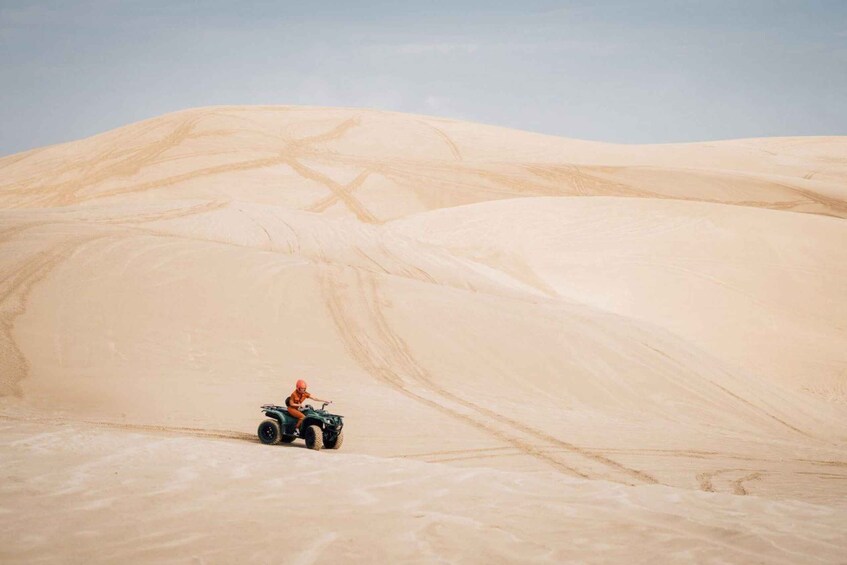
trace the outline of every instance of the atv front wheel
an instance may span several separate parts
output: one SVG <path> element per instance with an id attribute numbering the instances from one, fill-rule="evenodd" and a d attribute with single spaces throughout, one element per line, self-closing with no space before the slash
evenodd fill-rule
<path id="1" fill-rule="evenodd" d="M 343 436 L 343 430 L 339 432 L 334 440 L 328 440 L 324 442 L 324 446 L 331 449 L 340 449 L 343 443 L 344 435 Z"/>
<path id="2" fill-rule="evenodd" d="M 269 419 L 262 422 L 258 427 L 257 434 L 260 440 L 264 444 L 272 445 L 279 443 L 281 437 L 280 428 L 278 422 Z"/>
<path id="3" fill-rule="evenodd" d="M 315 450 L 321 450 L 323 447 L 323 433 L 320 427 L 316 425 L 310 425 L 306 427 L 304 436 L 307 448 Z"/>

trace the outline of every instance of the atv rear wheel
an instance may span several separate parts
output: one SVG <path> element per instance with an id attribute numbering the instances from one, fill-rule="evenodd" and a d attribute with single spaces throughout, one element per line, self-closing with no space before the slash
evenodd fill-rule
<path id="1" fill-rule="evenodd" d="M 315 450 L 321 450 L 323 447 L 323 433 L 320 427 L 316 425 L 310 425 L 306 427 L 304 436 L 305 438 L 307 448 Z"/>
<path id="2" fill-rule="evenodd" d="M 268 445 L 279 444 L 281 436 L 279 424 L 274 420 L 269 419 L 262 422 L 258 427 L 257 434 L 261 442 Z"/>
<path id="3" fill-rule="evenodd" d="M 343 443 L 344 436 L 343 434 L 343 430 L 338 433 L 338 434 L 334 440 L 329 440 L 324 442 L 324 446 L 331 449 L 340 449 Z"/>

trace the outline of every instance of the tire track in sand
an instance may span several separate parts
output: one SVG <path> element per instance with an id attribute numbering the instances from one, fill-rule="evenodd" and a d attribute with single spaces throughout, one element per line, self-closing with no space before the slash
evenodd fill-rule
<path id="1" fill-rule="evenodd" d="M 189 116 L 181 121 L 162 138 L 131 148 L 128 155 L 123 156 L 117 162 L 109 162 L 113 148 L 88 159 L 77 159 L 69 163 L 64 163 L 53 175 L 51 180 L 60 178 L 64 175 L 78 169 L 82 171 L 81 176 L 71 179 L 50 184 L 33 186 L 29 184 L 22 186 L 9 185 L 13 193 L 29 194 L 47 192 L 50 196 L 51 205 L 67 205 L 91 199 L 93 197 L 79 197 L 79 192 L 116 177 L 131 177 L 142 169 L 155 163 L 160 156 L 192 137 L 192 133 L 201 116 Z"/>
<path id="2" fill-rule="evenodd" d="M 349 183 L 343 186 L 339 185 L 336 187 L 327 184 L 327 186 L 333 193 L 316 202 L 307 208 L 307 211 L 319 213 L 323 212 L 337 202 L 341 200 L 341 192 L 344 192 L 344 198 L 352 198 L 352 192 L 364 184 L 371 172 L 367 169 L 363 171 L 354 179 Z M 360 208 L 362 208 L 360 203 L 356 201 Z"/>
<path id="3" fill-rule="evenodd" d="M 420 123 L 433 130 L 444 142 L 448 147 L 453 156 L 456 161 L 462 161 L 463 159 L 460 149 L 453 139 L 441 129 L 423 120 L 419 120 Z"/>
<path id="4" fill-rule="evenodd" d="M 702 381 L 719 390 L 724 394 L 738 402 L 744 407 L 750 410 L 761 417 L 771 420 L 788 429 L 807 438 L 815 438 L 815 436 L 800 429 L 781 418 L 771 411 L 764 407 L 760 407 L 749 400 L 730 390 L 721 384 L 709 378 L 703 378 Z M 665 352 L 649 344 L 641 342 L 643 346 L 657 353 L 671 362 L 673 365 L 681 367 L 681 363 Z"/>
<path id="5" fill-rule="evenodd" d="M 566 473 L 584 478 L 601 478 L 596 469 L 608 476 L 601 477 L 619 482 L 657 484 L 657 480 L 646 473 L 625 466 L 603 455 L 562 440 L 544 432 L 530 428 L 504 415 L 466 400 L 455 397 L 435 383 L 428 371 L 415 360 L 404 340 L 390 328 L 381 310 L 377 278 L 354 269 L 356 294 L 352 299 L 345 299 L 341 283 L 332 280 L 328 267 L 320 272 L 321 285 L 329 311 L 351 356 L 370 374 L 413 400 L 446 414 L 499 440 Z M 561 447 L 569 457 L 581 459 L 583 467 L 587 464 L 595 470 L 586 472 L 526 442 L 521 436 L 528 436 L 536 442 Z M 462 406 L 468 414 L 450 408 L 450 403 Z M 364 311 L 351 312 L 356 304 L 365 305 Z M 336 279 L 345 273 L 336 271 Z M 627 480 L 621 481 L 619 475 L 624 475 Z"/>
<path id="6" fill-rule="evenodd" d="M 153 212 L 124 216 L 90 219 L 86 221 L 94 223 L 107 224 L 134 224 L 177 219 L 189 216 L 212 212 L 225 208 L 229 205 L 229 202 L 224 200 L 211 200 L 200 204 L 182 207 L 174 208 Z"/>
<path id="7" fill-rule="evenodd" d="M 97 167 L 101 161 L 109 161 L 113 149 L 87 160 L 79 159 L 59 169 L 54 176 L 58 178 L 69 171 L 81 169 L 82 173 L 75 178 L 53 184 L 34 184 L 38 179 L 7 185 L 0 185 L 0 196 L 21 194 L 45 207 L 80 203 L 92 200 L 138 193 L 164 188 L 200 178 L 283 165 L 287 165 L 301 177 L 320 183 L 329 189 L 332 195 L 314 204 L 323 210 L 339 199 L 361 222 L 378 223 L 377 218 L 351 194 L 365 180 L 371 171 L 364 171 L 349 186 L 344 186 L 318 171 L 303 164 L 300 159 L 320 157 L 319 151 L 312 145 L 337 139 L 362 123 L 359 117 L 350 118 L 324 133 L 288 141 L 276 155 L 201 168 L 150 181 L 124 185 L 97 191 L 90 189 L 116 177 L 131 177 L 143 168 L 160 161 L 164 153 L 188 140 L 205 134 L 194 132 L 203 115 L 192 115 L 181 122 L 161 139 L 121 153 L 119 160 Z"/>
<path id="8" fill-rule="evenodd" d="M 251 440 L 259 444 L 259 439 L 255 434 L 230 430 L 224 430 L 178 426 L 167 426 L 151 424 L 139 424 L 115 422 L 100 420 L 75 420 L 66 421 L 67 425 L 81 424 L 98 428 L 115 429 L 130 431 L 136 431 L 148 433 L 160 433 L 174 435 L 220 439 Z M 9 420 L 19 422 L 55 425 L 55 418 L 50 418 L 29 416 L 25 417 L 0 414 L 0 420 Z"/>
<path id="9" fill-rule="evenodd" d="M 593 478 L 588 475 L 549 456 L 532 446 L 504 433 L 490 424 L 480 422 L 412 389 L 397 370 L 392 367 L 399 365 L 401 371 L 414 369 L 408 366 L 408 361 L 388 344 L 382 341 L 388 337 L 380 330 L 378 322 L 366 316 L 360 317 L 365 323 L 359 323 L 355 315 L 350 310 L 349 304 L 354 304 L 344 296 L 341 284 L 334 282 L 329 275 L 330 267 L 324 267 L 319 273 L 320 284 L 328 310 L 348 351 L 356 362 L 369 374 L 410 399 L 475 428 L 496 439 L 511 446 L 524 454 L 543 460 L 561 472 L 583 478 Z M 356 280 L 356 285 L 361 288 L 361 280 Z M 337 274 L 342 272 L 346 269 L 335 269 Z M 368 303 L 368 310 L 372 313 L 373 307 Z M 376 340 L 370 338 L 374 335 L 378 336 Z M 360 274 L 356 269 L 356 274 L 358 279 Z M 363 296 L 367 304 L 368 297 Z"/>
<path id="10" fill-rule="evenodd" d="M 346 120 L 328 131 L 323 133 L 298 139 L 291 144 L 298 147 L 309 146 L 315 143 L 331 141 L 341 138 L 349 130 L 361 125 L 361 118 L 357 116 Z"/>
<path id="11" fill-rule="evenodd" d="M 390 343 L 400 354 L 409 370 L 406 374 L 410 374 L 422 385 L 444 399 L 457 403 L 486 418 L 507 423 L 512 429 L 519 430 L 540 442 L 555 445 L 571 453 L 582 457 L 616 472 L 620 472 L 638 481 L 651 484 L 659 483 L 656 479 L 644 472 L 627 467 L 599 453 L 575 445 L 544 432 L 530 428 L 524 423 L 519 422 L 504 415 L 461 398 L 456 398 L 447 391 L 436 384 L 426 370 L 413 357 L 406 343 L 401 337 L 391 330 L 379 306 L 379 296 L 376 277 L 370 276 L 370 294 L 374 308 L 373 312 L 386 342 Z"/>
<path id="12" fill-rule="evenodd" d="M 714 485 L 714 479 L 719 476 L 724 474 L 742 472 L 747 474 L 737 478 L 729 480 L 729 485 L 734 495 L 745 496 L 749 494 L 748 490 L 745 488 L 744 484 L 750 482 L 760 480 L 766 473 L 762 471 L 757 471 L 751 472 L 745 469 L 721 469 L 710 472 L 699 473 L 696 477 L 700 490 L 707 492 L 719 492 Z"/>
<path id="13" fill-rule="evenodd" d="M 0 397 L 10 395 L 22 397 L 22 390 L 19 383 L 26 377 L 29 371 L 29 363 L 14 340 L 13 329 L 16 319 L 25 313 L 27 300 L 34 286 L 41 281 L 63 260 L 78 248 L 97 239 L 107 237 L 112 234 L 97 234 L 63 241 L 37 253 L 15 265 L 6 265 L 0 273 L 0 326 Z"/>

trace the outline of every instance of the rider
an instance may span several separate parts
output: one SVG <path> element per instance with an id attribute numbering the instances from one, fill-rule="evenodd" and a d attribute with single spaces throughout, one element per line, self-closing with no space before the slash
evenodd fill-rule
<path id="1" fill-rule="evenodd" d="M 295 430 L 295 435 L 299 435 L 301 425 L 306 416 L 300 411 L 305 400 L 311 398 L 318 402 L 322 402 L 331 403 L 331 401 L 323 400 L 313 396 L 307 392 L 307 383 L 301 379 L 296 382 L 296 389 L 290 396 L 287 403 L 288 409 L 288 413 L 298 419 Z"/>

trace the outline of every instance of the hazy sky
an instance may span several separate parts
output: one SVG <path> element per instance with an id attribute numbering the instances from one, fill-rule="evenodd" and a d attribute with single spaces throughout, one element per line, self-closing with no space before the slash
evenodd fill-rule
<path id="1" fill-rule="evenodd" d="M 143 0 L 31 1 L 0 0 L 0 155 L 87 136 L 145 118 L 189 107 L 223 104 L 295 104 L 376 108 L 457 118 L 577 138 L 631 143 L 685 141 L 776 135 L 847 135 L 847 0 L 599 0 L 499 2 L 495 0 L 371 1 L 231 1 Z"/>

